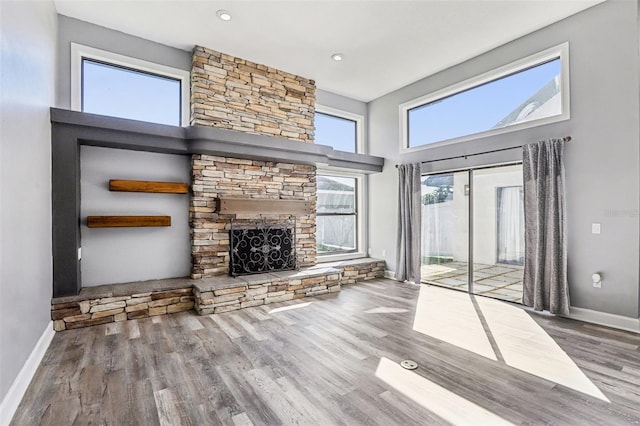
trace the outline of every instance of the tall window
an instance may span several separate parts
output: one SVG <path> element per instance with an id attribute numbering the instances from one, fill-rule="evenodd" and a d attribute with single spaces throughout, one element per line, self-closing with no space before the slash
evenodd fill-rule
<path id="1" fill-rule="evenodd" d="M 404 123 L 405 150 L 445 141 L 461 141 L 553 122 L 569 119 L 568 48 L 566 44 L 530 57 L 410 102 L 401 106 Z"/>
<path id="2" fill-rule="evenodd" d="M 316 238 L 318 255 L 349 253 L 358 251 L 358 214 L 357 210 L 358 202 L 358 185 L 357 178 L 326 175 L 318 174 L 317 179 Z"/>
<path id="3" fill-rule="evenodd" d="M 315 116 L 315 143 L 330 146 L 336 150 L 341 151 L 354 153 L 361 152 L 362 128 L 363 117 L 359 115 L 326 107 L 317 106 Z"/>
<path id="4" fill-rule="evenodd" d="M 189 73 L 184 71 L 79 45 L 72 44 L 72 108 L 85 112 L 176 126 L 187 123 Z"/>

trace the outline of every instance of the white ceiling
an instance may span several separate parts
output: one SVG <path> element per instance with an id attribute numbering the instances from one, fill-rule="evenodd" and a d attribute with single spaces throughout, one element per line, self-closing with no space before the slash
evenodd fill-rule
<path id="1" fill-rule="evenodd" d="M 464 61 L 599 3 L 604 0 L 472 0 L 352 1 L 304 0 L 274 1 L 140 0 L 130 1 L 98 0 L 54 0 L 58 13 L 189 51 L 196 44 L 313 79 L 319 88 L 363 101 L 369 101 L 419 79 Z M 216 13 L 220 8 L 230 11 L 234 19 L 225 22 L 217 18 Z M 344 53 L 344 61 L 337 63 L 329 57 L 336 52 Z"/>

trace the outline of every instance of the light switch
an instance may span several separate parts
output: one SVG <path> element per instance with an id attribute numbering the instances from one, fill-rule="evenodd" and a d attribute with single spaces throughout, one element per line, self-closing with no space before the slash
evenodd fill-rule
<path id="1" fill-rule="evenodd" d="M 601 224 L 599 223 L 592 223 L 592 234 L 600 234 L 601 232 Z"/>

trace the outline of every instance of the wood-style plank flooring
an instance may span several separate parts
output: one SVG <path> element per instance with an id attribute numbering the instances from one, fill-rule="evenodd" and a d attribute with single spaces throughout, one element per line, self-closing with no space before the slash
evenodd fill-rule
<path id="1" fill-rule="evenodd" d="M 640 335 L 570 320 L 528 313 L 511 305 L 430 286 L 417 286 L 381 279 L 345 286 L 340 293 L 202 317 L 186 312 L 57 333 L 14 418 L 12 425 L 219 425 L 334 425 L 518 424 L 628 425 L 640 423 Z M 410 358 L 420 365 L 415 371 L 403 370 L 397 363 Z"/>

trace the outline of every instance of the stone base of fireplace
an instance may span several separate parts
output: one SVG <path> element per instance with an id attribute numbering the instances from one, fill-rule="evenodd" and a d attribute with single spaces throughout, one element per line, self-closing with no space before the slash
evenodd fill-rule
<path id="1" fill-rule="evenodd" d="M 341 291 L 341 285 L 384 276 L 384 260 L 365 258 L 356 260 L 321 265 L 296 271 L 286 271 L 237 277 L 220 276 L 197 280 L 182 278 L 157 280 L 83 288 L 79 295 L 52 299 L 51 315 L 55 331 L 60 331 L 167 314 L 195 309 L 198 314 L 203 315 L 219 313 L 260 305 L 286 301 Z"/>
<path id="2" fill-rule="evenodd" d="M 279 302 L 340 291 L 341 287 L 341 270 L 336 268 L 319 268 L 315 267 L 296 271 L 282 271 L 278 272 L 245 276 L 235 278 L 227 277 L 216 277 L 200 280 L 194 284 L 195 309 L 198 314 L 202 315 L 225 312 L 243 308 Z"/>

